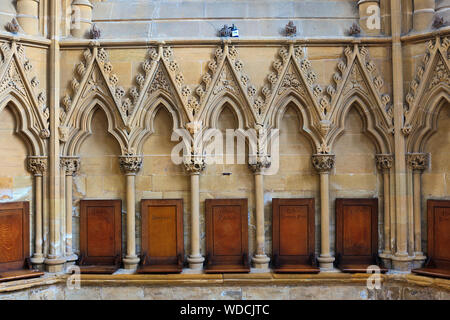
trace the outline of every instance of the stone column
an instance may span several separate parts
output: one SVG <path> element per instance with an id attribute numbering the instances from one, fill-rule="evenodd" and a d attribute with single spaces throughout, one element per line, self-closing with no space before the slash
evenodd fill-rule
<path id="1" fill-rule="evenodd" d="M 422 198 L 421 189 L 421 175 L 424 170 L 428 167 L 429 163 L 429 158 L 428 154 L 424 153 L 411 153 L 407 155 L 407 161 L 409 165 L 413 171 L 413 200 L 414 231 L 413 229 L 414 237 L 414 267 L 421 267 L 426 259 L 422 251 L 421 236 L 421 196 Z"/>
<path id="2" fill-rule="evenodd" d="M 393 87 L 394 140 L 395 160 L 394 164 L 395 170 L 395 222 L 396 230 L 395 235 L 396 249 L 395 253 L 392 257 L 392 268 L 399 270 L 406 271 L 410 269 L 412 259 L 408 256 L 407 245 L 407 199 L 406 166 L 405 156 L 406 148 L 406 143 L 404 134 L 402 130 L 404 125 L 404 105 L 403 72 L 403 61 L 401 35 L 401 21 L 402 13 L 400 0 L 391 0 L 392 44 Z"/>
<path id="3" fill-rule="evenodd" d="M 17 0 L 17 20 L 20 25 L 25 33 L 31 35 L 39 35 L 39 6 L 40 0 Z"/>
<path id="4" fill-rule="evenodd" d="M 42 268 L 43 263 L 44 263 L 42 227 L 43 227 L 42 211 L 43 207 L 43 177 L 47 169 L 47 157 L 43 156 L 29 156 L 28 159 L 28 170 L 34 175 L 35 179 L 35 244 L 34 253 L 31 259 L 32 264 Z"/>
<path id="5" fill-rule="evenodd" d="M 65 252 L 66 258 L 68 262 L 72 263 L 78 259 L 77 255 L 73 253 L 72 244 L 73 243 L 72 224 L 73 200 L 72 196 L 73 176 L 76 175 L 79 170 L 80 166 L 80 161 L 79 157 L 61 157 L 61 166 L 64 170 L 65 174 L 65 184 L 66 188 L 65 193 L 66 217 L 66 235 Z"/>
<path id="6" fill-rule="evenodd" d="M 435 0 L 414 0 L 413 26 L 414 31 L 422 31 L 426 30 L 430 28 L 434 18 L 435 12 Z"/>
<path id="7" fill-rule="evenodd" d="M 74 0 L 72 4 L 72 8 L 73 12 L 71 32 L 72 36 L 78 38 L 86 38 L 92 26 L 92 11 L 93 7 L 89 0 Z"/>
<path id="8" fill-rule="evenodd" d="M 204 258 L 200 252 L 200 212 L 199 207 L 200 203 L 199 196 L 199 179 L 201 172 L 205 169 L 206 165 L 204 156 L 200 155 L 184 156 L 184 164 L 186 171 L 190 174 L 191 186 L 191 252 L 188 259 L 190 269 L 199 270 L 203 269 Z"/>
<path id="9" fill-rule="evenodd" d="M 127 252 L 126 256 L 123 260 L 125 269 L 136 269 L 140 260 L 136 254 L 136 245 L 135 214 L 135 177 L 141 168 L 142 166 L 142 157 L 134 154 L 128 154 L 119 157 L 120 166 L 126 177 L 126 192 L 127 214 Z"/>
<path id="10" fill-rule="evenodd" d="M 385 266 L 390 265 L 391 251 L 391 217 L 390 186 L 390 169 L 392 168 L 393 160 L 393 155 L 389 154 L 377 154 L 376 157 L 376 162 L 378 170 L 383 174 L 383 189 L 384 211 L 384 249 L 380 256 L 383 260 Z"/>
<path id="11" fill-rule="evenodd" d="M 320 265 L 321 271 L 333 271 L 333 263 L 335 259 L 331 254 L 330 249 L 330 220 L 329 197 L 329 172 L 333 169 L 335 162 L 335 155 L 329 154 L 316 154 L 312 156 L 312 161 L 315 168 L 318 172 L 320 176 L 320 186 L 321 208 L 321 253 L 318 259 Z"/>
<path id="12" fill-rule="evenodd" d="M 371 35 L 379 35 L 381 32 L 381 20 L 380 5 L 379 0 L 361 0 L 358 2 L 360 23 L 359 24 L 361 28 L 366 34 Z M 373 16 L 377 14 L 379 16 Z"/>
<path id="13" fill-rule="evenodd" d="M 263 154 L 258 154 L 249 156 L 249 168 L 253 171 L 255 179 L 255 191 L 256 213 L 256 251 L 252 259 L 254 268 L 263 269 L 268 269 L 270 260 L 265 251 L 265 231 L 264 208 L 264 197 L 263 178 L 264 170 L 269 167 L 271 163 L 270 156 Z"/>

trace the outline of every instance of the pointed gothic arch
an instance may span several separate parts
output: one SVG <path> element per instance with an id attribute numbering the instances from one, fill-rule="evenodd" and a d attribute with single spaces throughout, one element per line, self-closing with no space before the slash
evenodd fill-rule
<path id="1" fill-rule="evenodd" d="M 409 134 L 407 138 L 407 148 L 408 152 L 423 152 L 427 141 L 437 130 L 437 125 L 439 113 L 442 107 L 450 101 L 450 62 L 448 58 L 448 50 L 450 46 L 450 38 L 447 37 L 442 39 L 438 36 L 435 40 L 428 43 L 425 54 L 414 78 L 410 85 L 410 90 L 406 97 L 408 105 L 408 109 L 405 116 L 405 132 Z"/>
<path id="2" fill-rule="evenodd" d="M 313 124 L 313 117 L 310 112 L 310 111 L 306 106 L 304 99 L 295 92 L 289 91 L 283 97 L 278 100 L 278 104 L 273 108 L 271 108 L 270 114 L 267 114 L 266 121 L 267 128 L 272 128 L 281 129 L 281 122 L 287 110 L 292 106 L 296 113 L 299 121 L 299 129 L 300 132 L 304 133 L 311 145 L 311 149 L 315 154 L 317 151 L 317 146 L 320 146 L 320 134 L 317 129 Z M 300 127 L 300 122 L 303 126 Z"/>
<path id="3" fill-rule="evenodd" d="M 44 156 L 47 154 L 46 143 L 41 137 L 40 131 L 33 126 L 33 121 L 34 115 L 30 111 L 30 107 L 19 95 L 14 92 L 10 92 L 8 96 L 4 96 L 2 100 L 0 100 L 0 114 L 8 106 L 14 115 L 16 128 L 15 131 L 22 139 L 27 147 L 28 155 L 33 156 Z"/>
<path id="4" fill-rule="evenodd" d="M 388 154 L 392 152 L 392 147 L 391 138 L 388 133 L 379 124 L 372 108 L 369 107 L 370 103 L 364 95 L 356 92 L 347 99 L 340 109 L 340 110 L 335 119 L 335 127 L 330 130 L 328 140 L 328 144 L 332 149 L 338 139 L 345 132 L 345 123 L 348 113 L 352 108 L 356 108 L 362 120 L 364 133 L 368 136 L 375 145 L 377 154 Z"/>
<path id="5" fill-rule="evenodd" d="M 81 106 L 76 118 L 74 118 L 73 126 L 67 133 L 67 138 L 65 143 L 62 148 L 62 155 L 69 156 L 76 156 L 79 154 L 81 146 L 86 139 L 92 134 L 92 119 L 96 110 L 100 108 L 106 115 L 108 122 L 108 131 L 119 145 L 123 154 L 128 150 L 127 145 L 127 139 L 122 130 L 119 129 L 118 120 L 116 116 L 111 109 L 111 101 L 106 97 L 97 94 L 86 100 L 85 103 Z"/>
<path id="6" fill-rule="evenodd" d="M 155 118 L 159 111 L 163 108 L 170 114 L 172 121 L 172 130 L 183 129 L 186 121 L 184 111 L 177 107 L 177 104 L 173 101 L 169 95 L 168 95 L 161 92 L 151 100 L 147 101 L 147 104 L 138 111 L 135 115 L 133 129 L 130 134 L 129 145 L 130 148 L 136 151 L 136 153 L 141 154 L 143 149 L 143 146 L 147 140 L 154 132 L 154 124 Z"/>

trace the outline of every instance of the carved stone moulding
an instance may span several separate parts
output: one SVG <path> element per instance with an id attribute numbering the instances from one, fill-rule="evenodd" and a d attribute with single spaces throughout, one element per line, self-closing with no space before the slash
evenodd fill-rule
<path id="1" fill-rule="evenodd" d="M 258 154 L 253 154 L 249 155 L 249 162 L 248 164 L 250 169 L 255 173 L 260 173 L 264 171 L 264 169 L 269 168 L 271 164 L 271 156 L 267 154 L 261 153 L 256 153 Z"/>
<path id="2" fill-rule="evenodd" d="M 325 173 L 330 172 L 333 168 L 335 164 L 335 155 L 331 154 L 316 154 L 312 156 L 312 162 L 315 169 L 320 173 Z"/>
<path id="3" fill-rule="evenodd" d="M 413 170 L 418 171 L 422 171 L 428 168 L 430 155 L 427 153 L 408 153 L 407 156 L 407 162 L 408 164 Z"/>
<path id="4" fill-rule="evenodd" d="M 28 158 L 27 165 L 28 169 L 32 174 L 36 176 L 40 176 L 44 175 L 47 170 L 47 157 L 45 156 L 29 156 Z"/>
<path id="5" fill-rule="evenodd" d="M 205 156 L 196 154 L 191 154 L 193 155 L 187 155 L 183 157 L 183 163 L 187 172 L 191 174 L 200 174 L 206 167 L 206 163 Z"/>
<path id="6" fill-rule="evenodd" d="M 80 168 L 80 158 L 78 157 L 61 157 L 60 161 L 61 169 L 62 167 L 65 171 L 66 176 L 67 175 L 71 175 L 73 176 L 77 174 Z"/>
<path id="7" fill-rule="evenodd" d="M 383 172 L 385 171 L 389 171 L 392 167 L 394 159 L 394 156 L 391 154 L 378 154 L 375 156 L 376 164 L 378 169 Z"/>
<path id="8" fill-rule="evenodd" d="M 139 171 L 142 167 L 143 158 L 139 155 L 127 154 L 128 155 L 119 156 L 119 161 L 120 167 L 125 174 L 128 175 L 134 175 L 139 172 Z"/>

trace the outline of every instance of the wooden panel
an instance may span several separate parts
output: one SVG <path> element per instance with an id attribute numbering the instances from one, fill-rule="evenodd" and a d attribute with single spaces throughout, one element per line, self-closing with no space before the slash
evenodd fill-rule
<path id="1" fill-rule="evenodd" d="M 342 225 L 343 233 L 343 255 L 356 256 L 372 256 L 371 240 L 372 242 L 371 232 L 372 206 L 360 205 L 344 205 L 344 213 L 342 219 L 343 227 Z"/>
<path id="2" fill-rule="evenodd" d="M 206 206 L 207 255 L 207 261 L 206 272 L 247 272 L 250 270 L 248 266 L 248 210 L 247 199 L 206 199 Z"/>
<path id="3" fill-rule="evenodd" d="M 428 208 L 428 255 L 432 262 L 433 266 L 438 268 L 450 270 L 450 200 L 428 200 L 427 204 Z"/>
<path id="4" fill-rule="evenodd" d="M 114 229 L 115 229 L 114 208 L 113 206 L 103 207 L 88 207 L 87 210 L 87 257 L 103 257 L 114 256 L 115 250 L 114 242 L 115 238 Z"/>
<path id="5" fill-rule="evenodd" d="M 435 208 L 434 215 L 434 224 L 435 228 L 434 233 L 434 255 L 435 259 L 442 260 L 450 260 L 450 207 L 439 207 Z"/>
<path id="6" fill-rule="evenodd" d="M 142 200 L 141 204 L 142 224 L 142 251 L 143 255 L 139 272 L 144 273 L 158 273 L 181 272 L 184 255 L 183 222 L 183 199 L 163 199 L 165 200 L 154 199 L 150 200 Z"/>
<path id="7" fill-rule="evenodd" d="M 336 199 L 336 251 L 337 263 L 341 270 L 351 272 L 360 272 L 365 269 L 370 265 L 377 264 L 378 248 L 378 199 Z"/>
<path id="8" fill-rule="evenodd" d="M 273 224 L 272 228 L 273 244 L 273 263 L 275 272 L 293 272 L 316 273 L 320 270 L 314 266 L 315 262 L 314 256 L 315 244 L 314 235 L 315 237 L 314 199 L 280 199 L 276 198 L 272 200 Z"/>
<path id="9" fill-rule="evenodd" d="M 11 203 L 0 203 L 0 271 L 24 269 L 25 261 L 29 256 L 29 206 L 28 202 L 13 202 Z"/>
<path id="10" fill-rule="evenodd" d="M 122 253 L 121 234 L 122 230 L 121 223 L 121 200 L 80 200 L 80 256 L 82 265 L 115 265 L 118 257 L 120 261 Z"/>
<path id="11" fill-rule="evenodd" d="M 427 203 L 428 225 L 428 260 L 424 268 L 412 270 L 412 272 L 422 275 L 450 279 L 450 200 L 428 200 Z"/>

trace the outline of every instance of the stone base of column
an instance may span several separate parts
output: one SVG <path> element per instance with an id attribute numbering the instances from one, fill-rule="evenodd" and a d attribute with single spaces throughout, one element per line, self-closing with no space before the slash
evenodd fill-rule
<path id="1" fill-rule="evenodd" d="M 55 257 L 49 256 L 44 262 L 46 271 L 52 273 L 56 273 L 63 272 L 66 260 L 66 258 L 64 257 Z"/>
<path id="2" fill-rule="evenodd" d="M 392 263 L 392 269 L 399 271 L 409 272 L 413 267 L 412 263 L 413 259 L 414 258 L 407 255 L 400 255 L 396 254 L 391 257 Z"/>
<path id="3" fill-rule="evenodd" d="M 325 255 L 327 256 L 322 255 L 316 259 L 319 261 L 319 264 L 321 272 L 336 272 L 333 262 L 335 261 L 335 258 L 330 255 Z"/>
<path id="4" fill-rule="evenodd" d="M 68 262 L 74 262 L 78 260 L 78 256 L 76 254 L 72 253 L 72 254 L 66 256 L 67 263 Z"/>
<path id="5" fill-rule="evenodd" d="M 187 259 L 189 264 L 189 268 L 195 270 L 202 270 L 203 268 L 203 263 L 205 259 L 200 255 L 196 255 L 198 256 L 188 256 L 188 258 Z"/>
<path id="6" fill-rule="evenodd" d="M 44 254 L 36 254 L 36 252 L 30 260 L 33 265 L 40 265 L 44 264 L 45 259 L 43 255 Z"/>
<path id="7" fill-rule="evenodd" d="M 269 267 L 270 258 L 266 255 L 265 254 L 261 255 L 254 255 L 252 258 L 252 263 L 254 268 L 257 269 L 268 269 Z"/>
<path id="8" fill-rule="evenodd" d="M 423 267 L 424 263 L 425 263 L 426 257 L 423 253 L 424 252 L 415 252 L 415 257 L 413 259 L 413 268 L 419 268 Z"/>
<path id="9" fill-rule="evenodd" d="M 124 265 L 124 269 L 130 270 L 137 269 L 139 263 L 141 259 L 136 256 L 126 256 L 123 260 Z"/>
<path id="10" fill-rule="evenodd" d="M 383 251 L 383 253 L 379 254 L 379 256 L 382 261 L 384 267 L 388 269 L 391 269 L 392 267 L 392 260 L 391 262 L 392 255 L 390 251 Z"/>

